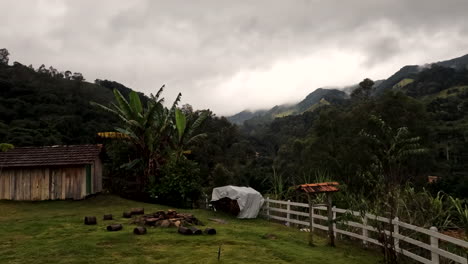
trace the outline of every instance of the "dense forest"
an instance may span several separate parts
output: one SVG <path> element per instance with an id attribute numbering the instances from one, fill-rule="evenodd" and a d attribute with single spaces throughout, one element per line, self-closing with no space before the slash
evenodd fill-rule
<path id="1" fill-rule="evenodd" d="M 335 202 L 342 207 L 362 206 L 385 194 L 396 192 L 406 206 L 418 208 L 414 201 L 426 201 L 447 195 L 464 199 L 468 198 L 468 69 L 465 64 L 434 64 L 416 68 L 407 66 L 387 80 L 374 81 L 366 79 L 345 92 L 337 89 L 317 89 L 296 105 L 277 106 L 269 110 L 252 113 L 244 112 L 233 118 L 218 117 L 209 110 L 195 110 L 189 105 L 179 106 L 180 95 L 172 104 L 164 101 L 162 88 L 149 96 L 135 92 L 121 84 L 106 80 L 87 82 L 80 73 L 60 72 L 52 67 L 41 66 L 37 69 L 14 62 L 11 66 L 5 54 L 0 65 L 0 143 L 7 143 L 17 147 L 66 144 L 102 143 L 105 147 L 105 187 L 113 193 L 175 205 L 194 206 L 199 199 L 209 195 L 212 187 L 230 184 L 249 186 L 278 199 L 303 199 L 290 187 L 307 182 L 339 181 L 342 191 Z M 112 131 L 122 134 L 119 138 L 99 138 L 96 133 Z M 424 224 L 431 219 L 420 219 Z M 440 211 L 434 218 L 440 219 Z"/>

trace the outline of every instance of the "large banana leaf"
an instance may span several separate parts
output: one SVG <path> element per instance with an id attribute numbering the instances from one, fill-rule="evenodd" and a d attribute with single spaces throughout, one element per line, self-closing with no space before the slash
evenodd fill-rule
<path id="1" fill-rule="evenodd" d="M 130 106 L 134 114 L 141 114 L 143 110 L 142 106 L 141 101 L 138 95 L 135 91 L 131 91 L 129 95 L 130 99 Z"/>
<path id="2" fill-rule="evenodd" d="M 186 119 L 185 115 L 181 110 L 177 108 L 175 111 L 176 126 L 178 131 L 178 136 L 179 142 L 181 142 L 185 131 L 187 122 Z"/>

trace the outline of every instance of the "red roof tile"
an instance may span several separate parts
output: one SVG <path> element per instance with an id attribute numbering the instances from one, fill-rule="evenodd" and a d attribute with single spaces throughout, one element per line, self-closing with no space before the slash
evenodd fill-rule
<path id="1" fill-rule="evenodd" d="M 53 166 L 76 165 L 82 165 L 91 163 L 98 157 L 101 152 L 102 146 L 100 145 L 73 145 L 65 146 L 62 145 L 58 146 L 30 147 L 21 147 L 15 148 L 6 152 L 0 152 L 0 168 L 17 167 Z"/>
<path id="2" fill-rule="evenodd" d="M 297 186 L 297 190 L 303 191 L 307 193 L 316 193 L 331 192 L 335 192 L 339 191 L 338 187 L 336 187 L 340 184 L 337 182 L 327 182 L 323 183 L 305 184 L 304 184 Z"/>

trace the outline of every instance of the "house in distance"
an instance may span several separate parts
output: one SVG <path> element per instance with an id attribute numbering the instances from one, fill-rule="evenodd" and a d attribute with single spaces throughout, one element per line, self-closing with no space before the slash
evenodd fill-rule
<path id="1" fill-rule="evenodd" d="M 0 152 L 0 199 L 13 200 L 55 200 L 72 199 L 76 200 L 83 199 L 89 195 L 97 193 L 102 191 L 102 164 L 100 156 L 102 149 L 102 145 L 71 145 L 65 146 L 25 147 L 15 148 L 6 152 Z"/>

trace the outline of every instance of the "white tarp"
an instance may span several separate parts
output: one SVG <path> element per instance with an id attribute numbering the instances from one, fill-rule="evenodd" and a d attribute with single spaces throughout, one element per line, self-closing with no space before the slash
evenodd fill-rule
<path id="1" fill-rule="evenodd" d="M 256 218 L 264 202 L 264 199 L 260 193 L 254 189 L 249 187 L 241 187 L 229 185 L 228 186 L 218 187 L 213 189 L 212 196 L 212 201 L 216 201 L 224 198 L 228 198 L 232 200 L 237 200 L 238 206 L 239 204 L 240 211 L 237 217 L 240 218 Z"/>

